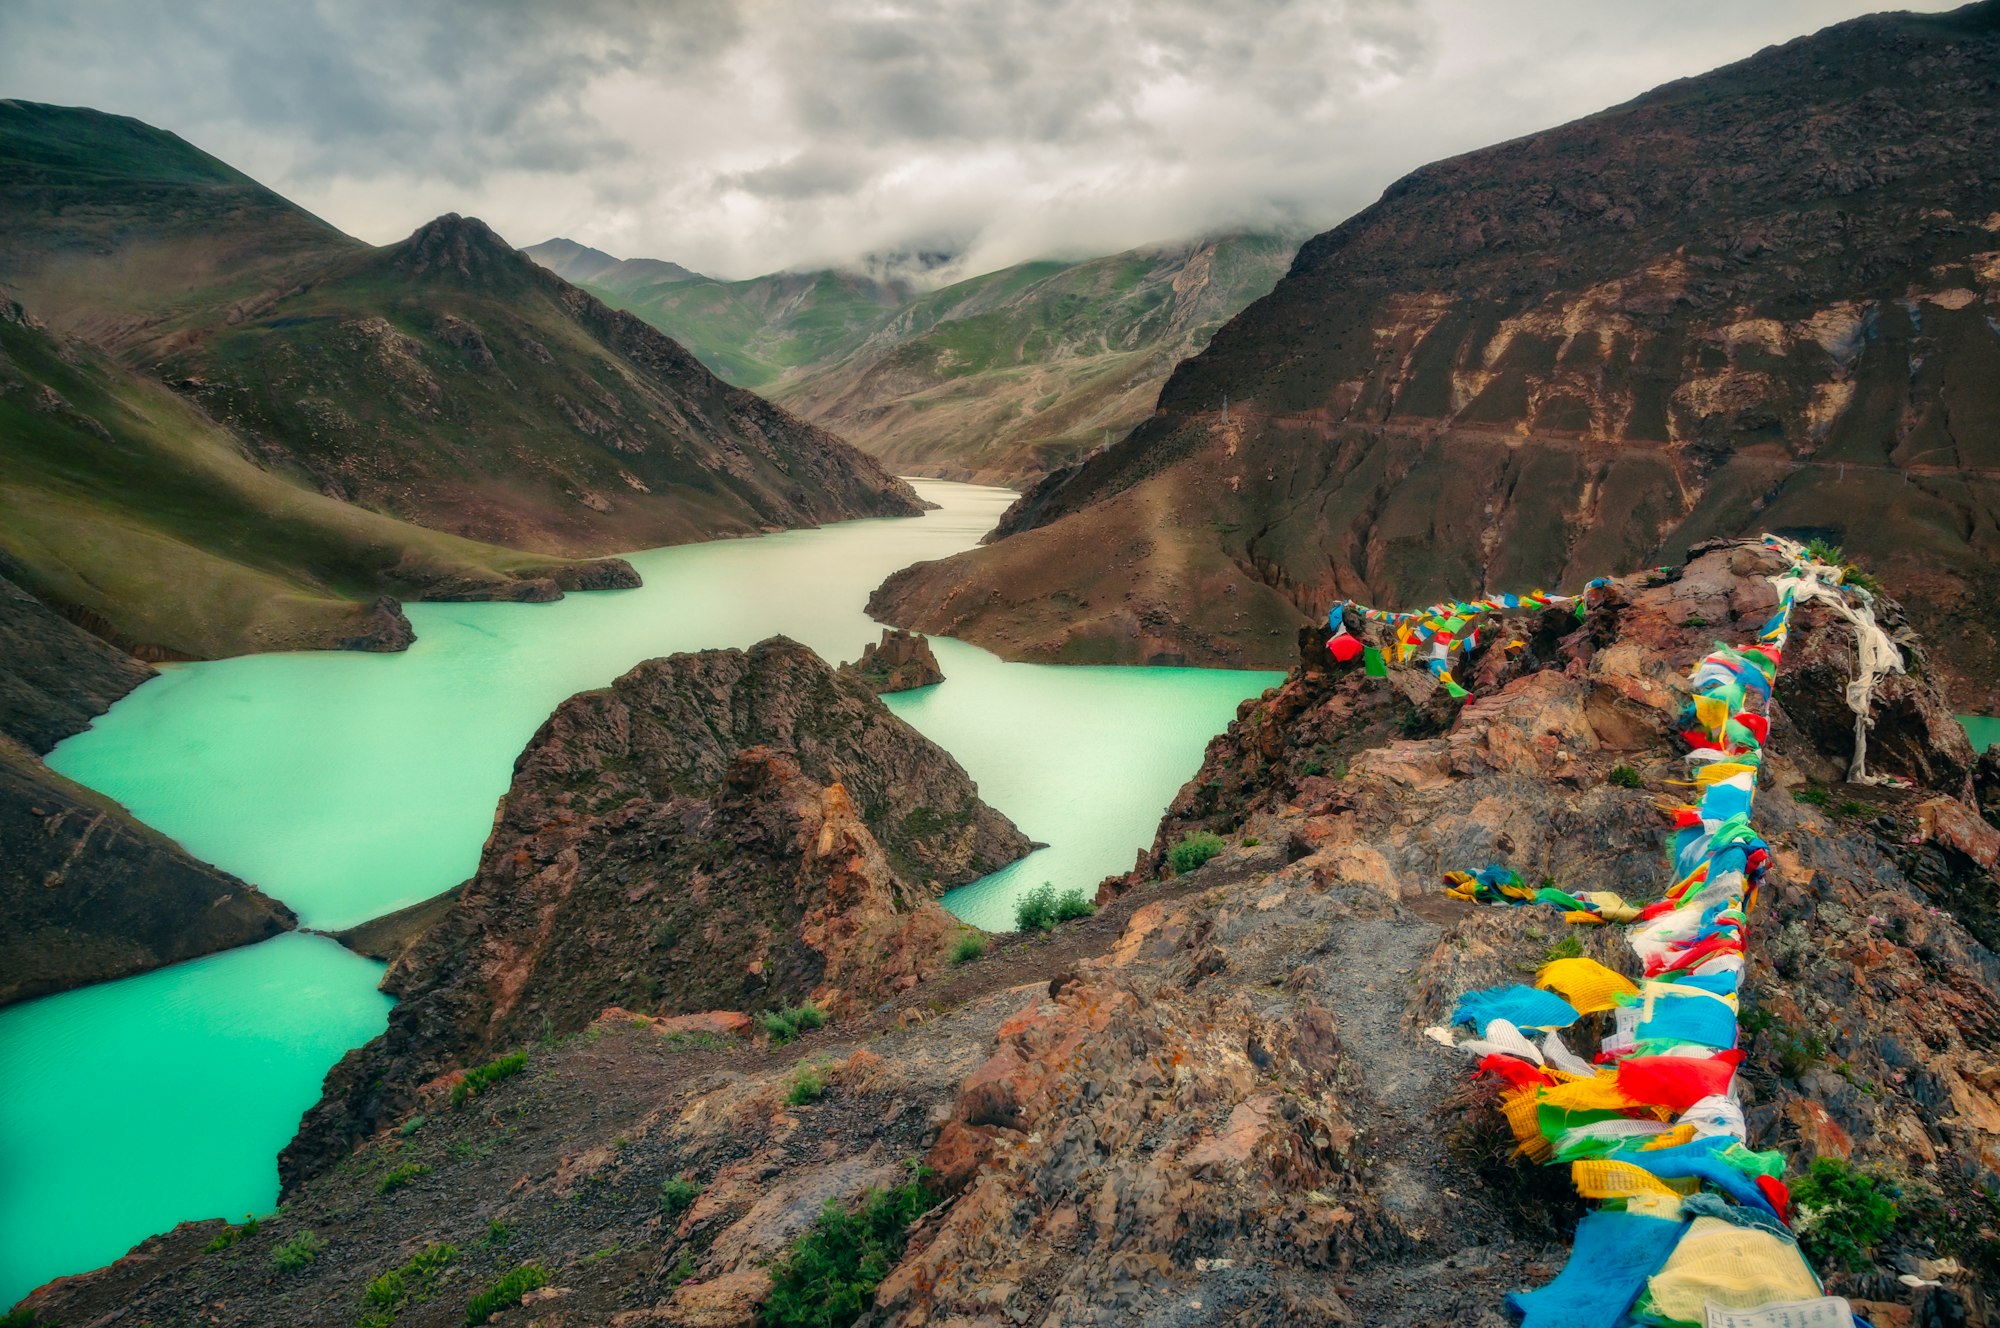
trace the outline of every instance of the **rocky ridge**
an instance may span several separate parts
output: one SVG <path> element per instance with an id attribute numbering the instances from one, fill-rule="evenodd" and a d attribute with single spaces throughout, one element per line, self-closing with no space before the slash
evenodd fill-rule
<path id="1" fill-rule="evenodd" d="M 1295 628 L 1337 598 L 1405 605 L 1484 590 L 1569 589 L 1601 571 L 1674 561 L 1702 538 L 1773 530 L 1841 542 L 1901 597 L 1945 667 L 1961 708 L 2000 711 L 2000 643 L 1985 607 L 2000 594 L 2000 338 L 2000 214 L 1993 205 L 2000 148 L 2000 5 L 1989 0 L 1946 14 L 1883 14 L 1847 22 L 1573 123 L 1415 170 L 1354 218 L 1306 243 L 1277 289 L 1236 317 L 1167 381 L 1153 416 L 1111 449 L 1049 476 L 1010 511 L 989 547 L 901 572 L 879 591 L 870 612 L 903 627 L 970 640 L 1015 659 L 1256 664 L 1284 662 Z"/>
<path id="2" fill-rule="evenodd" d="M 345 1155 L 353 1140 L 411 1107 L 425 1082 L 543 1037 L 576 1033 L 608 1006 L 659 1014 L 791 1007 L 810 999 L 829 1013 L 848 1014 L 937 973 L 957 924 L 933 901 L 945 886 L 965 883 L 1027 853 L 1031 843 L 989 806 L 953 759 L 898 719 L 863 685 L 829 668 L 807 647 L 776 637 L 746 651 L 709 651 L 644 662 L 605 690 L 577 695 L 558 708 L 523 752 L 476 872 L 441 918 L 396 959 L 383 985 L 400 1000 L 383 1037 L 343 1059 L 282 1162 L 288 1186 Z"/>
<path id="3" fill-rule="evenodd" d="M 29 1303 L 66 1323 L 118 1309 L 156 1317 L 201 1302 L 221 1325 L 343 1317 L 373 1277 L 432 1240 L 455 1244 L 454 1263 L 398 1323 L 452 1325 L 468 1293 L 529 1258 L 552 1272 L 525 1318 L 544 1325 L 755 1324 L 774 1261 L 828 1200 L 849 1205 L 923 1156 L 939 1196 L 872 1297 L 870 1324 L 1496 1324 L 1506 1291 L 1547 1281 L 1563 1263 L 1578 1207 L 1559 1173 L 1519 1165 L 1465 1059 L 1423 1038 L 1463 993 L 1532 969 L 1566 936 L 1611 967 L 1631 962 L 1621 941 L 1537 910 L 1473 906 L 1443 896 L 1441 871 L 1498 859 L 1566 886 L 1657 893 L 1687 669 L 1714 641 L 1754 630 L 1774 604 L 1765 550 L 1727 544 L 1699 549 L 1689 566 L 1615 582 L 1580 623 L 1566 608 L 1523 624 L 1524 649 L 1464 671 L 1474 699 L 1451 705 L 1418 677 L 1327 673 L 1320 639 L 1284 685 L 1244 704 L 1130 876 L 1106 884 L 1101 914 L 1044 939 L 1022 938 L 785 1048 L 678 1040 L 617 1010 L 457 1113 L 433 1104 L 309 1182 L 233 1258 L 203 1254 L 217 1224 L 188 1224 L 107 1271 L 52 1285 Z M 1832 784 L 1849 753 L 1810 719 L 1838 688 L 1847 628 L 1808 607 L 1794 621 L 1756 816 L 1776 862 L 1749 931 L 1744 1097 L 1754 1146 L 1838 1158 L 1903 1185 L 1899 1220 L 1862 1269 L 1830 1272 L 1830 1286 L 1878 1324 L 1993 1324 L 2000 1265 L 2000 970 L 1990 925 L 2000 833 L 1973 809 L 2000 774 L 1944 728 L 1945 701 L 1928 671 L 1877 723 L 1878 768 L 1911 779 L 1910 789 Z M 272 1272 L 266 1250 L 310 1227 L 330 1239 L 327 1255 L 297 1275 Z M 1224 851 L 1182 877 L 1163 865 L 1166 849 L 1197 828 L 1225 835 Z M 657 1191 L 669 1177 L 701 1187 L 690 1207 L 663 1214 Z M 794 1074 L 823 1066 L 825 1094 L 796 1102 Z M 413 1165 L 431 1169 L 385 1197 L 382 1178 Z"/>

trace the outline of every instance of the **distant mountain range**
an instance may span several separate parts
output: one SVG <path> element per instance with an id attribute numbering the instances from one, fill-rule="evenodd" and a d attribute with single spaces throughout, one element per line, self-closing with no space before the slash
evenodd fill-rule
<path id="1" fill-rule="evenodd" d="M 1572 589 L 1587 577 L 1671 561 L 1701 538 L 1776 530 L 1840 542 L 1904 601 L 1968 709 L 2000 710 L 2000 703 L 2000 169 L 2000 3 L 1938 15 L 1884 14 L 1842 24 L 1559 128 L 1418 169 L 1390 187 L 1379 202 L 1304 246 L 1288 276 L 1175 371 L 1148 419 L 1110 451 L 1053 475 L 1013 508 L 990 546 L 899 574 L 870 607 L 896 625 L 969 639 L 1014 658 L 1276 664 L 1291 659 L 1294 628 L 1341 596 L 1395 607 L 1483 590 Z"/>
<path id="2" fill-rule="evenodd" d="M 1179 360 L 1200 350 L 1222 322 L 1272 286 L 1290 261 L 1296 238 L 1242 233 L 1074 262 L 1044 261 L 1021 264 L 930 291 L 834 270 L 782 273 L 726 283 L 656 259 L 623 260 L 561 238 L 524 251 L 559 274 L 670 334 L 716 372 L 851 440 L 901 472 L 1011 484 L 1027 482 L 1121 435 L 1149 414 L 1159 387 Z"/>
<path id="3" fill-rule="evenodd" d="M 629 583 L 630 568 L 573 558 L 821 521 L 919 511 L 910 489 L 842 441 L 719 379 L 641 319 L 613 310 L 528 260 L 477 221 L 446 215 L 384 249 L 358 242 L 167 131 L 95 111 L 0 100 L 0 554 L 18 583 L 126 648 L 157 658 L 334 645 L 400 646 L 408 628 L 377 596 L 550 598 L 568 588 Z"/>

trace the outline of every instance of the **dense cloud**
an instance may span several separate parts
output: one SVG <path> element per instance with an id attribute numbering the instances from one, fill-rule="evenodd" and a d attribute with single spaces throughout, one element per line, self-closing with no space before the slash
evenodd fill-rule
<path id="1" fill-rule="evenodd" d="M 740 5 L 679 0 L 423 0 L 0 0 L 0 95 L 118 110 L 177 131 L 353 233 L 382 243 L 449 209 L 483 217 L 518 244 L 562 234 L 625 256 L 663 257 L 724 276 L 831 263 L 959 275 L 1032 257 L 1104 252 L 1241 224 L 1319 230 L 1366 204 L 1393 178 L 1428 160 L 1557 123 L 1871 8 L 1856 0 L 1500 5 L 1480 0 L 747 0 Z"/>

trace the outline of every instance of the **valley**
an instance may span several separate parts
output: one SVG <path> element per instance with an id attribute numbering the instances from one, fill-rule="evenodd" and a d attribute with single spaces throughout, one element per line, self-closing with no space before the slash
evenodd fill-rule
<path id="1" fill-rule="evenodd" d="M 835 271 L 785 273 L 724 283 L 658 260 L 621 260 L 566 240 L 552 240 L 523 251 L 618 308 L 630 310 L 685 345 L 713 371 L 848 439 L 897 472 L 1020 487 L 1097 449 L 1149 416 L 1160 385 L 1180 360 L 1199 351 L 1222 323 L 1272 287 L 1290 261 L 1297 239 L 1271 234 L 1236 234 L 1082 260 L 1029 262 L 928 290 Z"/>

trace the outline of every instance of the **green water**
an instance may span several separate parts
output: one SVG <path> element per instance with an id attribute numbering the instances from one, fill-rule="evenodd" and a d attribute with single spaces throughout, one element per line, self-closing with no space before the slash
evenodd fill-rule
<path id="1" fill-rule="evenodd" d="M 185 1219 L 269 1211 L 277 1197 L 276 1153 L 290 1140 L 300 1115 L 317 1099 L 325 1071 L 341 1054 L 382 1031 L 392 1001 L 374 989 L 382 968 L 323 937 L 292 935 L 144 975 L 19 1005 L 0 1014 L 0 1307 L 54 1276 L 100 1265 L 120 1256 L 135 1242 Z"/>
<path id="2" fill-rule="evenodd" d="M 189 849 L 283 898 L 311 927 L 340 928 L 428 897 L 470 875 L 519 751 L 558 702 L 662 653 L 751 643 L 782 630 L 832 660 L 852 659 L 881 629 L 862 612 L 868 592 L 895 568 L 971 547 L 1013 498 L 1005 491 L 919 480 L 937 510 L 915 519 L 873 521 L 632 555 L 644 588 L 572 596 L 554 605 L 409 605 L 419 641 L 403 655 L 280 654 L 170 667 L 48 758 L 56 770 L 113 796 Z M 296 937 L 0 1012 L 0 1121 L 8 1151 L 0 1177 L 0 1306 L 52 1275 L 95 1266 L 175 1221 L 264 1209 L 275 1191 L 274 1157 L 337 1055 L 382 1028 L 376 969 L 315 938 Z M 982 927 L 1011 927 L 1014 896 L 1042 880 L 1087 888 L 1130 865 L 1166 805 L 1241 700 L 1280 680 L 1274 673 L 1014 665 L 958 642 L 935 642 L 947 682 L 888 702 L 961 761 L 988 800 L 1049 849 L 946 897 L 947 907 Z"/>
<path id="3" fill-rule="evenodd" d="M 2000 742 L 2000 717 L 1971 716 L 1959 716 L 1960 722 L 1965 729 L 1976 751 L 1983 751 L 1994 744 Z"/>

